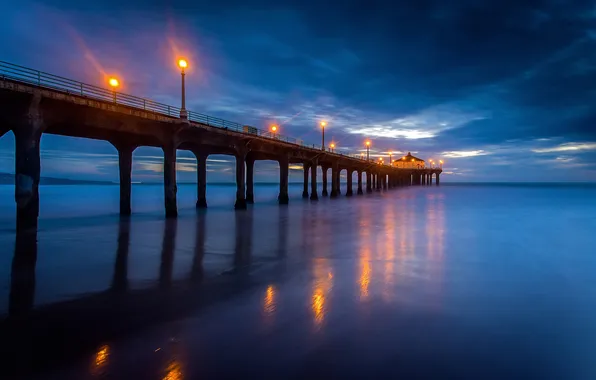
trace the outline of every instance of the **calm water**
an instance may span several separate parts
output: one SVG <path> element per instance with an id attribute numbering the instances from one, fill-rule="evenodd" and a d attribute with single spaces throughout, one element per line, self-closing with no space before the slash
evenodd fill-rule
<path id="1" fill-rule="evenodd" d="M 302 201 L 300 185 L 290 187 L 291 204 L 287 208 L 276 205 L 276 186 L 256 186 L 256 204 L 246 212 L 233 212 L 234 186 L 208 187 L 209 210 L 197 213 L 194 208 L 195 186 L 179 186 L 179 220 L 164 221 L 162 186 L 133 186 L 133 217 L 128 221 L 119 221 L 117 186 L 46 186 L 41 189 L 41 217 L 38 235 L 15 238 L 13 186 L 0 186 L 0 335 L 4 375 L 27 378 L 88 379 L 96 378 L 181 379 L 227 377 L 327 378 L 424 377 L 459 379 L 596 379 L 593 353 L 596 349 L 596 186 L 451 186 L 410 188 L 339 200 Z"/>

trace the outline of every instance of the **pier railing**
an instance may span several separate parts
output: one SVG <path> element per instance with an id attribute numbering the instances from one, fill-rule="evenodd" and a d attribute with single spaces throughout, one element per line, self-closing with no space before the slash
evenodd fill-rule
<path id="1" fill-rule="evenodd" d="M 122 93 L 97 86 L 84 83 L 74 80 L 6 62 L 0 60 L 0 80 L 8 80 L 25 83 L 62 92 L 67 94 L 90 98 L 152 112 L 175 118 L 179 118 L 181 108 L 161 103 L 148 99 Z M 322 151 L 314 144 L 306 144 L 303 140 L 282 135 L 253 127 L 192 111 L 188 111 L 189 121 L 217 128 L 279 141 L 318 151 Z M 359 154 L 339 153 L 326 150 L 326 154 L 352 158 L 362 161 L 367 161 Z"/>

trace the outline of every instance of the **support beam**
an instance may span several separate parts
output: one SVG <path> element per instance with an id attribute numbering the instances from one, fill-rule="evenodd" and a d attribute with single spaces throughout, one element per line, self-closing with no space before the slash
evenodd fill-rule
<path id="1" fill-rule="evenodd" d="M 247 157 L 246 162 L 246 202 L 250 204 L 254 204 L 254 166 L 255 160 L 251 157 Z"/>
<path id="2" fill-rule="evenodd" d="M 280 189 L 278 199 L 279 204 L 284 204 L 284 205 L 289 203 L 288 188 L 289 163 L 288 155 L 283 155 L 279 160 L 280 172 Z"/>
<path id="3" fill-rule="evenodd" d="M 313 201 L 318 201 L 317 179 L 317 173 L 318 161 L 316 158 L 312 161 L 311 166 L 311 191 L 310 200 Z"/>
<path id="4" fill-rule="evenodd" d="M 246 153 L 242 152 L 236 153 L 236 186 L 237 184 L 236 200 L 234 208 L 237 210 L 243 210 L 247 209 L 247 205 L 245 197 L 246 190 L 245 189 L 245 179 L 246 157 Z"/>
<path id="5" fill-rule="evenodd" d="M 381 188 L 384 190 L 388 189 L 387 188 L 387 177 L 385 173 L 381 173 L 380 175 L 381 179 Z"/>
<path id="6" fill-rule="evenodd" d="M 330 197 L 334 198 L 338 197 L 338 183 L 337 179 L 339 176 L 339 168 L 337 163 L 333 163 L 332 168 L 332 173 L 331 178 L 332 176 L 331 183 L 331 188 L 332 186 Z"/>
<path id="7" fill-rule="evenodd" d="M 37 228 L 39 212 L 39 190 L 40 168 L 40 147 L 41 129 L 38 122 L 30 119 L 29 124 L 16 129 L 15 133 L 15 197 L 17 212 L 16 224 L 17 231 Z"/>
<path id="8" fill-rule="evenodd" d="M 308 190 L 308 184 L 309 164 L 305 162 L 303 165 L 303 173 L 304 177 L 303 184 L 303 192 L 302 196 L 303 198 L 307 198 L 309 197 Z"/>
<path id="9" fill-rule="evenodd" d="M 366 172 L 367 177 L 366 190 L 367 193 L 372 193 L 373 183 L 373 176 L 371 172 L 369 171 Z"/>
<path id="10" fill-rule="evenodd" d="M 128 145 L 120 146 L 116 147 L 118 151 L 119 161 L 119 170 L 120 202 L 120 215 L 127 216 L 131 214 L 131 183 L 132 161 L 132 156 L 133 152 L 136 147 Z"/>
<path id="11" fill-rule="evenodd" d="M 362 180 L 362 171 L 358 170 L 360 171 L 357 171 L 358 180 L 357 195 L 363 195 Z"/>
<path id="12" fill-rule="evenodd" d="M 436 173 L 436 186 L 439 186 L 440 184 L 440 173 Z"/>
<path id="13" fill-rule="evenodd" d="M 376 179 L 376 190 L 379 191 L 381 190 L 381 178 L 380 173 L 376 173 L 375 175 Z"/>
<path id="14" fill-rule="evenodd" d="M 327 176 L 327 172 L 329 168 L 328 166 L 322 166 L 322 177 L 323 183 L 322 196 L 328 196 L 328 188 L 327 190 L 328 183 Z"/>
<path id="15" fill-rule="evenodd" d="M 421 176 L 421 185 L 425 186 L 426 184 L 426 173 L 423 173 Z"/>
<path id="16" fill-rule="evenodd" d="M 341 194 L 341 180 L 340 182 L 341 174 L 341 168 L 338 168 L 336 175 L 336 182 L 337 196 L 340 196 Z"/>
<path id="17" fill-rule="evenodd" d="M 348 168 L 347 171 L 347 187 L 346 196 L 351 197 L 353 194 L 353 187 L 352 180 L 353 170 Z"/>
<path id="18" fill-rule="evenodd" d="M 177 217 L 177 195 L 176 172 L 176 147 L 172 144 L 168 144 L 162 148 L 164 153 L 164 190 L 165 208 L 166 218 Z"/>
<path id="19" fill-rule="evenodd" d="M 196 208 L 200 209 L 207 208 L 206 195 L 206 163 L 208 155 L 207 153 L 194 152 L 197 160 L 197 197 Z"/>

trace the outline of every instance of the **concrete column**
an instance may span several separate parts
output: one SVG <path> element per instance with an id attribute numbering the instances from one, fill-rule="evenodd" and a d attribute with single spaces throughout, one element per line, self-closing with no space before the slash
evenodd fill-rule
<path id="1" fill-rule="evenodd" d="M 120 215 L 126 216 L 131 214 L 131 182 L 132 160 L 132 154 L 135 148 L 131 146 L 121 146 L 117 147 L 119 159 L 119 174 L 120 178 L 119 182 L 120 190 Z"/>
<path id="2" fill-rule="evenodd" d="M 243 210 L 247 209 L 247 205 L 245 197 L 246 192 L 245 181 L 246 155 L 243 151 L 236 154 L 236 186 L 237 184 L 236 200 L 234 208 L 237 210 Z"/>
<path id="3" fill-rule="evenodd" d="M 373 183 L 373 176 L 371 172 L 369 171 L 366 172 L 367 177 L 367 181 L 366 188 L 367 193 L 372 193 Z"/>
<path id="4" fill-rule="evenodd" d="M 280 189 L 278 199 L 279 204 L 289 204 L 288 187 L 289 163 L 288 157 L 284 155 L 279 159 L 280 173 Z"/>
<path id="5" fill-rule="evenodd" d="M 376 190 L 379 191 L 381 190 L 381 178 L 380 173 L 377 173 L 375 174 L 376 178 Z"/>
<path id="6" fill-rule="evenodd" d="M 385 173 L 381 173 L 380 175 L 381 181 L 381 188 L 384 190 L 388 189 L 387 188 L 387 175 Z"/>
<path id="7" fill-rule="evenodd" d="M 436 186 L 439 186 L 440 184 L 440 173 L 436 173 Z"/>
<path id="8" fill-rule="evenodd" d="M 329 168 L 326 166 L 322 166 L 322 177 L 323 183 L 322 196 L 328 196 L 327 183 L 327 172 Z"/>
<path id="9" fill-rule="evenodd" d="M 318 201 L 317 179 L 317 174 L 318 160 L 314 159 L 311 165 L 311 191 L 310 200 L 313 201 Z"/>
<path id="10" fill-rule="evenodd" d="M 197 197 L 196 208 L 207 208 L 206 195 L 206 162 L 208 155 L 200 153 L 195 153 L 197 160 Z"/>
<path id="11" fill-rule="evenodd" d="M 252 204 L 254 203 L 254 164 L 255 160 L 247 157 L 246 162 L 246 202 Z"/>
<path id="12" fill-rule="evenodd" d="M 330 197 L 334 198 L 338 197 L 338 180 L 337 180 L 339 176 L 339 168 L 337 163 L 332 164 L 332 173 L 331 178 L 332 176 L 331 183 L 331 188 L 332 186 Z"/>
<path id="13" fill-rule="evenodd" d="M 177 195 L 176 172 L 176 149 L 174 145 L 167 145 L 163 147 L 164 157 L 164 185 L 165 207 L 166 217 L 177 217 Z"/>
<path id="14" fill-rule="evenodd" d="M 340 196 L 341 194 L 341 180 L 340 182 L 341 174 L 341 168 L 338 168 L 337 175 L 336 173 L 336 178 L 337 186 L 336 184 L 337 192 L 337 196 Z"/>
<path id="15" fill-rule="evenodd" d="M 347 171 L 347 187 L 346 196 L 350 197 L 351 196 L 353 195 L 353 186 L 352 182 L 353 170 L 348 168 Z"/>
<path id="16" fill-rule="evenodd" d="M 40 145 L 41 131 L 34 125 L 28 125 L 18 128 L 14 131 L 15 139 L 15 197 L 17 212 L 16 225 L 17 231 L 37 228 L 39 212 L 39 190 L 40 168 Z"/>
<path id="17" fill-rule="evenodd" d="M 308 163 L 304 163 L 303 166 L 303 173 L 304 177 L 303 184 L 303 192 L 302 196 L 303 198 L 307 198 L 309 197 L 308 190 L 308 177 L 309 165 Z"/>
<path id="18" fill-rule="evenodd" d="M 421 176 L 421 185 L 426 185 L 426 175 L 424 172 Z"/>
<path id="19" fill-rule="evenodd" d="M 358 180 L 357 193 L 359 195 L 363 195 L 362 180 L 362 171 L 357 171 Z"/>

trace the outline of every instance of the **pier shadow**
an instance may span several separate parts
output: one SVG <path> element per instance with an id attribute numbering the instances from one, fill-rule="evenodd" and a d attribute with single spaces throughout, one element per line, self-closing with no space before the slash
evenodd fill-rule
<path id="1" fill-rule="evenodd" d="M 13 261 L 8 315 L 0 321 L 0 336 L 2 340 L 0 351 L 0 378 L 17 376 L 26 378 L 40 372 L 49 370 L 64 363 L 95 352 L 100 345 L 115 339 L 119 339 L 152 325 L 182 318 L 212 304 L 235 297 L 261 284 L 250 276 L 253 223 L 252 212 L 238 212 L 236 218 L 234 254 L 230 258 L 230 270 L 223 276 L 206 277 L 204 266 L 207 218 L 204 213 L 198 213 L 196 218 L 194 255 L 189 275 L 177 281 L 173 277 L 178 222 L 174 219 L 165 221 L 158 280 L 153 287 L 142 289 L 131 288 L 128 276 L 131 239 L 131 219 L 121 218 L 118 225 L 118 233 L 112 279 L 109 288 L 104 291 L 85 295 L 75 299 L 34 307 L 37 252 L 37 236 L 36 232 L 17 235 Z"/>

